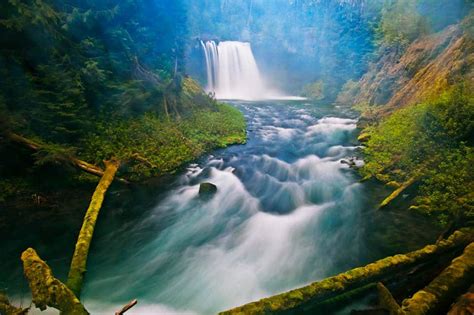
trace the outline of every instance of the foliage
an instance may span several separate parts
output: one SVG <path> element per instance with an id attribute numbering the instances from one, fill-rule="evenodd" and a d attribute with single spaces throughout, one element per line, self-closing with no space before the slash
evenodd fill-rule
<path id="1" fill-rule="evenodd" d="M 366 164 L 361 171 L 363 176 L 374 176 L 385 182 L 404 182 L 413 177 L 420 178 L 421 185 L 415 208 L 430 214 L 435 214 L 443 222 L 462 216 L 473 216 L 472 193 L 474 189 L 474 175 L 472 171 L 474 156 L 472 147 L 474 115 L 474 94 L 466 85 L 460 84 L 433 101 L 407 107 L 397 111 L 377 125 L 369 127 L 366 131 L 371 135 L 364 152 L 366 156 Z"/>
<path id="2" fill-rule="evenodd" d="M 225 104 L 217 104 L 215 110 L 206 110 L 198 109 L 192 112 L 178 122 L 162 119 L 155 114 L 149 113 L 131 120 L 103 121 L 98 127 L 96 132 L 89 134 L 82 144 L 84 149 L 79 156 L 89 161 L 99 163 L 104 159 L 114 156 L 124 161 L 129 161 L 128 168 L 129 177 L 137 180 L 156 175 L 172 172 L 184 163 L 195 159 L 203 153 L 217 146 L 221 147 L 231 144 L 245 142 L 245 122 L 243 116 L 237 109 Z"/>
<path id="3" fill-rule="evenodd" d="M 342 87 L 337 97 L 337 98 L 336 102 L 340 104 L 352 104 L 354 99 L 359 91 L 360 90 L 359 83 L 355 81 L 351 80 L 348 80 Z"/>
<path id="4" fill-rule="evenodd" d="M 303 88 L 302 96 L 309 98 L 313 100 L 323 100 L 325 97 L 325 86 L 323 81 L 322 80 L 318 80 L 318 81 L 308 84 L 305 86 Z"/>
<path id="5" fill-rule="evenodd" d="M 384 9 L 380 23 L 377 31 L 380 37 L 381 42 L 390 46 L 394 46 L 405 47 L 414 40 L 427 33 L 428 31 L 427 21 L 420 14 L 417 9 L 417 1 L 407 0 L 398 0 Z"/>
<path id="6" fill-rule="evenodd" d="M 245 141 L 245 124 L 239 111 L 224 105 L 219 105 L 202 91 L 198 84 L 184 74 L 184 54 L 188 37 L 186 5 L 180 0 L 147 1 L 143 0 L 117 1 L 102 0 L 98 1 L 76 0 L 66 3 L 56 0 L 12 1 L 0 3 L 0 82 L 2 89 L 0 96 L 0 131 L 12 130 L 43 144 L 42 149 L 35 154 L 36 165 L 67 162 L 69 157 L 77 155 L 97 164 L 113 156 L 125 160 L 131 177 L 140 178 L 170 172 L 185 162 L 195 158 L 210 148 Z"/>
<path id="7" fill-rule="evenodd" d="M 186 13 L 182 2 L 167 0 L 152 2 L 143 0 L 121 1 L 96 1 L 80 0 L 67 2 L 52 0 L 26 1 L 12 1 L 0 3 L 0 82 L 2 86 L 1 99 L 10 117 L 14 117 L 23 133 L 39 136 L 48 141 L 70 145 L 78 142 L 92 129 L 99 116 L 110 115 L 125 117 L 141 114 L 146 111 L 153 111 L 159 114 L 176 115 L 187 110 L 180 102 L 173 103 L 172 113 L 166 113 L 165 100 L 179 98 L 181 78 L 183 72 L 186 31 Z"/>

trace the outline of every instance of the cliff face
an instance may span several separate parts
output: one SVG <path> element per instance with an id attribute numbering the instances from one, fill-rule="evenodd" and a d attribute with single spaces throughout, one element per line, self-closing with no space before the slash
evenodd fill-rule
<path id="1" fill-rule="evenodd" d="M 353 104 L 385 105 L 381 112 L 390 112 L 395 108 L 419 102 L 439 94 L 449 86 L 463 78 L 474 84 L 474 35 L 472 29 L 474 18 L 470 17 L 465 19 L 462 23 L 450 26 L 438 33 L 421 38 L 412 43 L 404 52 L 399 52 L 393 49 L 384 48 L 378 60 L 371 64 L 369 70 L 359 81 L 357 92 L 353 99 Z"/>

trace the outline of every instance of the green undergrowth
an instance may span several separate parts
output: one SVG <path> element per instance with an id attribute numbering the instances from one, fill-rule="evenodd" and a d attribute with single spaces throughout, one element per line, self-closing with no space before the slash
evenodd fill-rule
<path id="1" fill-rule="evenodd" d="M 148 113 L 140 117 L 129 120 L 105 121 L 99 124 L 95 132 L 91 133 L 83 140 L 79 157 L 87 161 L 98 164 L 103 160 L 113 156 L 125 161 L 122 173 L 133 180 L 137 180 L 172 172 L 185 163 L 197 158 L 205 152 L 215 148 L 224 147 L 231 144 L 240 144 L 246 141 L 245 122 L 244 118 L 240 111 L 229 105 L 217 103 L 214 108 L 196 110 L 178 120 L 163 119 L 152 113 Z"/>
<path id="2" fill-rule="evenodd" d="M 364 150 L 366 163 L 361 172 L 364 177 L 374 177 L 395 187 L 400 186 L 411 178 L 416 178 L 418 188 L 410 208 L 432 216 L 442 224 L 454 221 L 468 221 L 474 219 L 474 172 L 472 172 L 474 161 L 473 141 L 474 137 L 474 97 L 473 90 L 462 84 L 453 88 L 432 101 L 405 107 L 395 112 L 377 124 L 367 127 L 363 133 L 368 135 L 367 145 Z"/>

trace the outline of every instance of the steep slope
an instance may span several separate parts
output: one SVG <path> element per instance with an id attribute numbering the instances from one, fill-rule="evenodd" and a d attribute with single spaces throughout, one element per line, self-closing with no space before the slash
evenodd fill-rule
<path id="1" fill-rule="evenodd" d="M 404 52 L 391 48 L 384 48 L 378 60 L 371 64 L 369 70 L 360 80 L 353 102 L 354 104 L 385 105 L 384 112 L 390 112 L 396 108 L 415 103 L 437 96 L 461 77 L 473 82 L 474 49 L 474 36 L 472 32 L 473 17 L 469 16 L 460 24 L 450 26 L 438 33 L 421 38 L 412 43 Z"/>

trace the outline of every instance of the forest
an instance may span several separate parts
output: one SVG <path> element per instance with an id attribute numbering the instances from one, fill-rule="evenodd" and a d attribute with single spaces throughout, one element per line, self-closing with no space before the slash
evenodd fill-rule
<path id="1" fill-rule="evenodd" d="M 0 6 L 0 314 L 434 314 L 474 314 L 474 2 L 470 0 L 66 0 L 4 0 Z"/>

